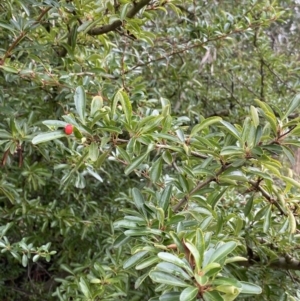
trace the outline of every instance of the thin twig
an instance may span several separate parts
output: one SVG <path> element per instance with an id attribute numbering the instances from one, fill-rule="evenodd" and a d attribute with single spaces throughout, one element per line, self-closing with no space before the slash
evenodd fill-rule
<path id="1" fill-rule="evenodd" d="M 2 63 L 9 57 L 12 51 L 20 42 L 26 35 L 29 32 L 22 31 L 19 35 L 14 41 L 8 49 L 4 55 L 5 56 L 1 59 Z M 51 8 L 51 7 L 46 8 L 48 9 L 43 10 L 39 17 L 37 19 L 33 24 L 32 26 L 33 26 L 41 22 L 42 19 L 45 15 Z"/>

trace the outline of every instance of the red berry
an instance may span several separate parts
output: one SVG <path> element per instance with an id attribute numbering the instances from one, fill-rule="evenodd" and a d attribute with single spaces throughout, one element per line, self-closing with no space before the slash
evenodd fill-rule
<path id="1" fill-rule="evenodd" d="M 66 135 L 71 135 L 73 132 L 73 126 L 71 124 L 67 124 L 64 129 Z"/>

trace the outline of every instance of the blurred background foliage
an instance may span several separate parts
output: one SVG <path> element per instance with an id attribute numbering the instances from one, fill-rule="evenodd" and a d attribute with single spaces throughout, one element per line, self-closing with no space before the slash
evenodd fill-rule
<path id="1" fill-rule="evenodd" d="M 75 0 L 58 1 L 8 0 L 0 2 L 0 146 L 1 156 L 0 183 L 0 300 L 7 300 L 227 300 L 300 300 L 299 283 L 299 232 L 297 223 L 299 211 L 299 185 L 296 172 L 299 129 L 299 0 L 277 1 L 108 0 L 95 1 Z M 74 134 L 66 136 L 62 129 L 68 122 L 74 126 Z"/>

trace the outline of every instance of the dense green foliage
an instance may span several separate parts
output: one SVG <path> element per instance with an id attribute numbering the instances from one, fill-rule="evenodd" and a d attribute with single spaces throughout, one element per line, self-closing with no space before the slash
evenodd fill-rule
<path id="1" fill-rule="evenodd" d="M 299 146 L 299 45 L 298 41 L 299 13 L 298 1 L 265 1 L 119 0 L 64 0 L 9 0 L 0 2 L 0 150 L 2 155 L 0 174 L 0 300 L 129 300 L 176 301 L 203 300 L 207 301 L 256 300 L 300 300 L 299 216 L 300 185 L 294 172 L 297 161 L 294 154 Z M 68 124 L 73 125 L 73 134 L 66 135 L 63 128 Z"/>

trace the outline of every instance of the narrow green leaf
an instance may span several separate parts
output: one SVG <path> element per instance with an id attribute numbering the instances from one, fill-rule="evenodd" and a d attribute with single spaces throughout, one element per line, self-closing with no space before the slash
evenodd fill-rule
<path id="1" fill-rule="evenodd" d="M 86 95 L 84 90 L 82 86 L 78 86 L 75 91 L 74 98 L 75 107 L 78 114 L 83 124 L 85 124 L 86 103 Z"/>
<path id="2" fill-rule="evenodd" d="M 243 148 L 236 146 L 227 146 L 223 147 L 220 153 L 221 156 L 240 156 L 240 157 L 245 155 L 245 150 Z"/>
<path id="3" fill-rule="evenodd" d="M 25 267 L 27 266 L 28 262 L 28 258 L 26 254 L 23 254 L 22 257 L 22 266 Z"/>
<path id="4" fill-rule="evenodd" d="M 155 282 L 162 284 L 166 284 L 171 286 L 174 287 L 185 287 L 190 286 L 182 280 L 176 277 L 169 274 L 157 271 L 151 271 L 149 274 L 150 278 Z"/>
<path id="5" fill-rule="evenodd" d="M 13 34 L 14 31 L 14 28 L 11 26 L 5 23 L 1 22 L 0 23 L 0 27 L 10 30 Z"/>
<path id="6" fill-rule="evenodd" d="M 166 187 L 161 195 L 160 200 L 159 198 L 158 206 L 164 210 L 165 212 L 168 208 L 172 191 L 172 185 L 170 185 Z"/>
<path id="7" fill-rule="evenodd" d="M 242 281 L 240 281 L 240 283 L 242 286 L 241 293 L 244 294 L 261 294 L 262 292 L 262 291 L 261 287 L 258 286 L 254 284 Z"/>
<path id="8" fill-rule="evenodd" d="M 297 225 L 295 217 L 292 211 L 289 210 L 288 214 L 289 228 L 289 233 L 291 233 L 291 234 L 296 232 L 297 228 Z"/>
<path id="9" fill-rule="evenodd" d="M 159 258 L 155 255 L 153 256 L 149 256 L 151 257 L 147 258 L 138 264 L 135 268 L 137 270 L 141 270 L 153 265 L 153 264 L 158 262 L 159 260 Z"/>
<path id="10" fill-rule="evenodd" d="M 91 104 L 90 115 L 92 116 L 96 115 L 94 114 L 99 111 L 103 106 L 103 98 L 101 96 L 97 95 L 98 96 L 93 97 Z"/>
<path id="11" fill-rule="evenodd" d="M 196 287 L 189 287 L 185 288 L 181 293 L 180 296 L 180 301 L 191 301 L 196 300 L 196 297 L 198 293 L 198 288 Z"/>
<path id="12" fill-rule="evenodd" d="M 132 189 L 132 194 L 134 202 L 138 210 L 141 212 L 143 211 L 145 201 L 144 200 L 143 196 L 140 191 L 139 189 L 135 188 Z"/>
<path id="13" fill-rule="evenodd" d="M 224 300 L 220 294 L 216 291 L 208 291 L 203 294 L 204 301 L 224 301 Z"/>
<path id="14" fill-rule="evenodd" d="M 137 157 L 126 167 L 124 173 L 125 171 L 125 175 L 128 175 L 142 164 L 145 159 L 147 158 L 148 154 L 147 152 Z"/>
<path id="15" fill-rule="evenodd" d="M 257 110 L 254 106 L 251 106 L 250 109 L 251 116 L 253 123 L 255 127 L 256 129 L 259 124 L 259 118 Z"/>
<path id="16" fill-rule="evenodd" d="M 172 232 L 169 232 L 169 233 L 177 247 L 180 252 L 183 253 L 185 252 L 185 250 L 184 246 L 182 242 L 179 238 L 176 233 Z"/>
<path id="17" fill-rule="evenodd" d="M 196 134 L 203 129 L 208 128 L 208 126 L 221 121 L 222 119 L 223 118 L 219 117 L 213 116 L 215 117 L 210 117 L 201 121 L 201 123 L 194 126 L 191 132 L 190 137 L 194 136 Z"/>
<path id="18" fill-rule="evenodd" d="M 253 202 L 253 195 L 252 195 L 247 202 L 244 208 L 244 215 L 247 217 L 251 211 L 252 210 Z"/>
<path id="19" fill-rule="evenodd" d="M 298 109 L 300 102 L 300 94 L 297 94 L 289 104 L 289 105 L 286 112 L 283 117 L 282 119 L 283 119 L 287 118 L 290 114 L 294 112 L 297 107 Z"/>
<path id="20" fill-rule="evenodd" d="M 172 263 L 168 262 L 161 262 L 154 268 L 157 270 L 168 273 L 181 278 L 181 279 L 190 281 L 193 276 L 193 272 L 192 270 L 188 268 L 187 270 L 190 274 L 190 275 L 187 273 L 180 267 Z"/>
<path id="21" fill-rule="evenodd" d="M 271 221 L 271 207 L 273 206 L 269 205 L 269 209 L 268 207 L 266 214 L 264 216 L 263 231 L 265 233 L 267 233 L 270 227 Z"/>
<path id="22" fill-rule="evenodd" d="M 81 290 L 85 297 L 91 299 L 91 294 L 87 284 L 84 279 L 83 277 L 80 277 L 79 285 L 80 289 Z"/>
<path id="23" fill-rule="evenodd" d="M 214 277 L 222 268 L 220 264 L 215 262 L 213 262 L 209 264 L 205 266 L 206 267 L 202 269 L 203 276 L 204 274 L 207 277 L 211 277 L 215 278 Z"/>
<path id="24" fill-rule="evenodd" d="M 99 150 L 98 146 L 96 142 L 92 142 L 89 147 L 89 157 L 93 162 L 97 161 L 97 160 L 99 156 Z"/>
<path id="25" fill-rule="evenodd" d="M 140 288 L 139 287 L 143 282 L 149 275 L 148 271 L 147 273 L 144 274 L 136 279 L 134 288 L 136 289 Z"/>
<path id="26" fill-rule="evenodd" d="M 157 254 L 159 258 L 165 261 L 170 262 L 180 267 L 185 268 L 186 266 L 186 262 L 185 262 L 181 259 L 174 255 L 166 252 L 160 252 Z"/>
<path id="27" fill-rule="evenodd" d="M 248 259 L 244 257 L 239 256 L 235 256 L 233 257 L 227 258 L 225 262 L 226 264 L 228 263 L 237 262 L 244 261 L 248 261 Z"/>
<path id="28" fill-rule="evenodd" d="M 148 255 L 148 251 L 142 251 L 140 252 L 139 252 L 135 254 L 128 259 L 124 262 L 123 267 L 124 269 L 128 269 L 132 267 L 138 263 L 147 253 Z"/>
<path id="29" fill-rule="evenodd" d="M 84 31 L 93 21 L 91 20 L 89 20 L 84 22 L 77 28 L 77 32 L 79 32 Z"/>
<path id="30" fill-rule="evenodd" d="M 131 237 L 130 236 L 126 236 L 123 232 L 122 234 L 118 236 L 114 242 L 113 246 L 114 248 L 118 248 L 125 244 L 131 240 Z"/>
<path id="31" fill-rule="evenodd" d="M 195 261 L 195 262 L 197 269 L 196 273 L 199 273 L 201 271 L 202 259 L 200 256 L 200 255 L 196 247 L 192 243 L 188 242 L 185 243 L 185 244 L 187 248 L 188 248 L 192 255 Z"/>
<path id="32" fill-rule="evenodd" d="M 32 143 L 35 144 L 43 143 L 48 141 L 53 140 L 64 137 L 66 136 L 64 132 L 61 129 L 60 131 L 56 131 L 45 133 L 43 133 L 39 134 L 32 139 Z"/>
<path id="33" fill-rule="evenodd" d="M 0 65 L 0 69 L 1 69 L 7 72 L 17 74 L 18 72 L 18 70 L 17 69 L 10 66 Z"/>
<path id="34" fill-rule="evenodd" d="M 119 98 L 125 114 L 126 119 L 128 124 L 131 124 L 132 112 L 132 108 L 130 100 L 126 92 L 124 91 L 119 91 L 120 95 L 120 98 Z"/>
<path id="35" fill-rule="evenodd" d="M 6 130 L 2 129 L 1 131 L 0 129 L 0 138 L 6 139 L 10 139 L 14 137 L 8 132 Z"/>
<path id="36" fill-rule="evenodd" d="M 205 245 L 205 241 L 203 233 L 201 229 L 199 228 L 197 228 L 196 231 L 195 242 L 195 246 L 199 253 L 200 259 L 200 267 L 202 266 L 204 255 L 205 250 L 206 246 Z"/>
<path id="37" fill-rule="evenodd" d="M 289 177 L 283 176 L 280 177 L 287 183 L 291 184 L 292 187 L 295 187 L 300 188 L 300 183 L 297 181 Z"/>
<path id="38" fill-rule="evenodd" d="M 156 183 L 159 179 L 161 175 L 162 171 L 162 158 L 160 157 L 159 159 L 154 162 L 150 170 L 149 175 L 150 173 L 150 178 L 153 183 Z"/>
<path id="39" fill-rule="evenodd" d="M 51 128 L 52 127 L 65 127 L 68 123 L 63 121 L 57 120 L 44 120 L 46 121 L 41 122 L 45 125 Z"/>
<path id="40" fill-rule="evenodd" d="M 208 263 L 214 262 L 218 262 L 220 261 L 233 251 L 236 248 L 237 244 L 236 242 L 232 241 L 230 241 L 218 247 L 212 255 Z"/>
<path id="41" fill-rule="evenodd" d="M 159 301 L 181 301 L 179 300 L 180 294 L 179 292 L 178 292 L 169 292 L 164 294 L 159 297 Z M 156 300 L 152 300 L 152 298 L 148 301 L 154 301 Z"/>
<path id="42" fill-rule="evenodd" d="M 231 135 L 235 137 L 236 139 L 240 141 L 241 139 L 241 133 L 231 124 L 223 120 L 222 119 L 221 124 L 225 126 L 225 127 Z"/>

